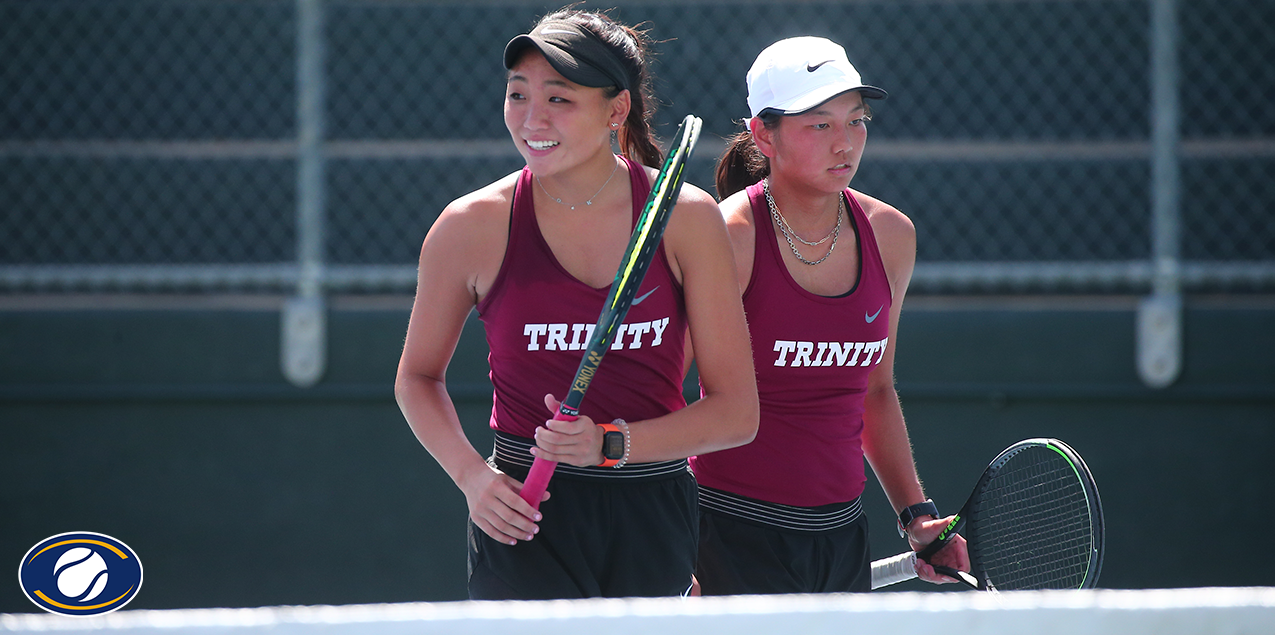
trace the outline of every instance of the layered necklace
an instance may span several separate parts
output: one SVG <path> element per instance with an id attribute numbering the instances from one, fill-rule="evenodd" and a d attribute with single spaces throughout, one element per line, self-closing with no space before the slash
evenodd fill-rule
<path id="1" fill-rule="evenodd" d="M 812 266 L 820 264 L 830 256 L 835 248 L 841 227 L 845 206 L 844 195 L 838 194 L 838 209 L 837 222 L 833 229 L 820 240 L 812 242 L 801 238 L 789 225 L 776 204 L 771 193 L 769 185 L 769 177 L 764 182 L 764 191 L 771 215 L 789 245 L 792 252 L 797 259 L 804 264 Z M 822 257 L 815 261 L 807 260 L 799 251 L 794 242 L 793 237 L 807 246 L 817 246 L 831 240 L 828 252 Z"/>
<path id="2" fill-rule="evenodd" d="M 613 156 L 613 170 L 607 179 L 597 191 L 583 203 L 588 206 L 593 205 L 593 200 L 602 192 L 612 179 L 618 168 L 619 163 Z M 569 207 L 571 211 L 576 209 L 576 205 L 568 205 L 560 198 L 555 197 L 547 191 L 537 175 L 536 181 L 547 196 L 557 203 Z"/>

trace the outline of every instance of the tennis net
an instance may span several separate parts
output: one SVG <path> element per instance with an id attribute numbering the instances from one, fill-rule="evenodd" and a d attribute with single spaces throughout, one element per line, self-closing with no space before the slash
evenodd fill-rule
<path id="1" fill-rule="evenodd" d="M 998 593 L 905 593 L 836 595 L 746 596 L 711 598 L 616 599 L 532 602 L 470 602 L 332 606 L 123 611 L 99 617 L 77 618 L 31 614 L 0 614 L 0 632 L 225 634 L 320 635 L 425 633 L 451 635 L 491 632 L 524 635 L 569 635 L 573 633 L 696 635 L 895 633 L 902 624 L 925 624 L 951 634 L 1009 635 L 1140 634 L 1267 634 L 1275 622 L 1275 587 L 1150 590 L 1034 591 Z"/>

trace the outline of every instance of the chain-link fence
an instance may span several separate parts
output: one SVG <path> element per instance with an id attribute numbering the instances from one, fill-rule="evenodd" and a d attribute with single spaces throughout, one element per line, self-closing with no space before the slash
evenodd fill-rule
<path id="1" fill-rule="evenodd" d="M 423 2 L 288 0 L 0 0 L 0 288 L 8 292 L 94 288 L 279 290 L 300 283 L 307 260 L 324 289 L 411 291 L 415 256 L 428 226 L 448 201 L 521 166 L 502 124 L 500 47 L 554 5 L 536 2 Z M 916 290 L 1142 291 L 1151 287 L 1159 258 L 1189 290 L 1275 290 L 1275 130 L 1275 3 L 1267 0 L 764 2 L 622 2 L 614 15 L 629 23 L 645 22 L 659 45 L 656 72 L 663 132 L 688 111 L 704 117 L 708 133 L 691 180 L 711 191 L 712 139 L 731 133 L 746 110 L 743 77 L 757 51 L 778 38 L 810 32 L 842 42 L 868 80 L 889 90 L 892 98 L 877 105 L 868 153 L 854 185 L 905 210 L 919 228 Z M 1167 240 L 1157 241 L 1156 187 L 1170 193 Z M 1169 59 L 1156 58 L 1157 37 L 1168 36 Z"/>

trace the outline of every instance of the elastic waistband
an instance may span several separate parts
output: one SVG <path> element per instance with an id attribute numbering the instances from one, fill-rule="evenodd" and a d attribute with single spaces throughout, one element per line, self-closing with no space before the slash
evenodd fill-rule
<path id="1" fill-rule="evenodd" d="M 825 531 L 843 528 L 856 522 L 862 515 L 860 497 L 848 502 L 815 507 L 800 507 L 762 501 L 699 485 L 700 505 L 703 509 L 745 521 L 783 529 L 799 531 Z"/>
<path id="2" fill-rule="evenodd" d="M 629 480 L 661 478 L 689 472 L 688 460 L 684 459 L 647 463 L 631 463 L 620 468 L 604 467 L 578 467 L 562 463 L 557 464 L 555 474 L 574 477 Z M 507 433 L 496 431 L 493 458 L 499 468 L 511 465 L 527 469 L 531 468 L 534 458 L 529 451 L 534 444 L 534 440 L 511 435 Z"/>

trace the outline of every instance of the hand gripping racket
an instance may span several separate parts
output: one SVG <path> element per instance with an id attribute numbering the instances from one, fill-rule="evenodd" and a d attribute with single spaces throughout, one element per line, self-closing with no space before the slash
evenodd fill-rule
<path id="1" fill-rule="evenodd" d="M 964 528 L 972 570 L 969 574 L 936 565 L 935 570 L 981 590 L 1068 589 L 1094 588 L 1101 569 L 1104 545 L 1104 521 L 1097 487 L 1087 466 L 1074 450 L 1058 439 L 1039 438 L 1020 441 L 1000 453 L 985 470 L 964 506 L 934 542 L 919 552 L 908 552 L 872 563 L 872 589 L 915 578 L 916 557 L 926 561 Z"/>
<path id="2" fill-rule="evenodd" d="M 613 339 L 617 328 L 622 322 L 651 263 L 681 189 L 685 167 L 699 136 L 702 120 L 692 115 L 687 115 L 678 128 L 666 159 L 652 186 L 650 194 L 638 220 L 607 298 L 568 393 L 554 416 L 554 420 L 572 420 L 576 418 L 586 391 Z M 536 509 L 556 467 L 556 462 L 536 457 L 519 495 Z"/>

